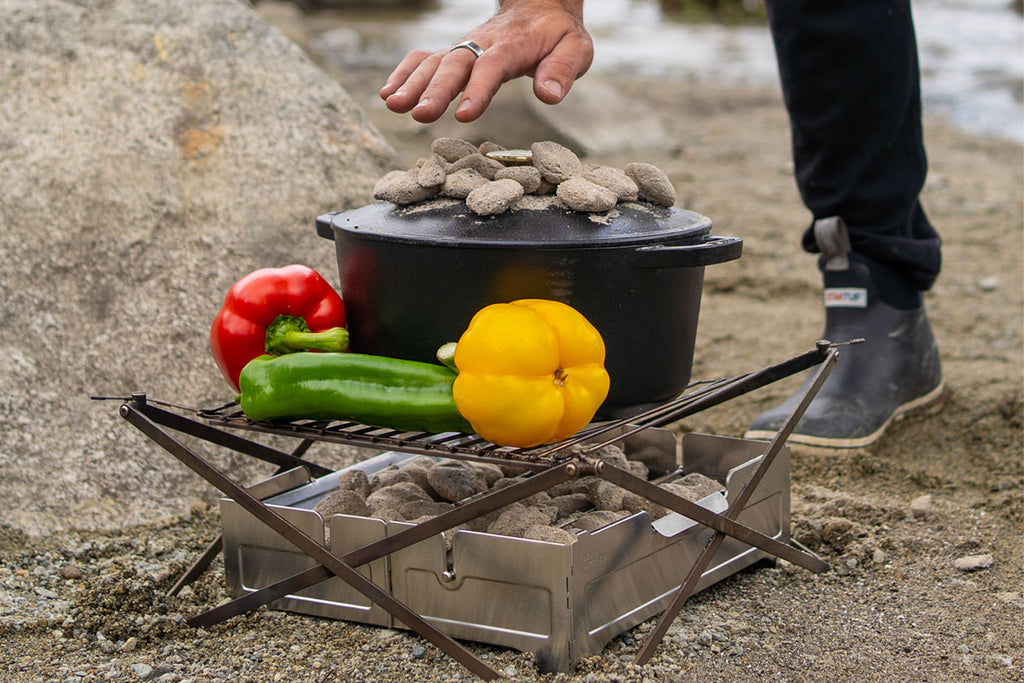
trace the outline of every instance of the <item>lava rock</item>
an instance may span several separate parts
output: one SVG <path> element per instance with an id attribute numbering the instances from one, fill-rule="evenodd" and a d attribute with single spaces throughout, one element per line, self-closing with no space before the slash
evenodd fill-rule
<path id="1" fill-rule="evenodd" d="M 474 468 L 484 479 L 486 486 L 491 487 L 499 480 L 505 477 L 501 468 L 497 465 L 491 463 L 479 462 L 472 462 L 471 464 Z"/>
<path id="2" fill-rule="evenodd" d="M 717 481 L 702 474 L 694 472 L 686 475 L 680 479 L 674 482 L 676 486 L 686 490 L 689 494 L 691 500 L 699 500 L 716 492 L 724 490 L 724 486 Z"/>
<path id="3" fill-rule="evenodd" d="M 416 500 L 434 502 L 428 493 L 414 483 L 406 481 L 381 488 L 371 493 L 366 499 L 366 503 L 375 514 L 380 515 L 382 510 L 390 509 L 400 510 L 405 503 Z"/>
<path id="4" fill-rule="evenodd" d="M 582 515 L 573 521 L 572 527 L 584 531 L 593 531 L 615 522 L 629 515 L 628 512 L 604 510 L 594 510 Z"/>
<path id="5" fill-rule="evenodd" d="M 404 467 L 391 466 L 373 474 L 368 480 L 370 492 L 405 482 L 417 484 L 408 468 Z"/>
<path id="6" fill-rule="evenodd" d="M 565 518 L 571 515 L 589 508 L 591 504 L 589 497 L 581 493 L 574 493 L 550 498 L 550 503 L 556 507 L 559 518 Z"/>
<path id="7" fill-rule="evenodd" d="M 495 521 L 487 527 L 487 533 L 521 538 L 531 526 L 540 525 L 548 525 L 550 521 L 549 515 L 535 508 L 525 506 L 520 503 L 513 503 L 506 507 Z"/>

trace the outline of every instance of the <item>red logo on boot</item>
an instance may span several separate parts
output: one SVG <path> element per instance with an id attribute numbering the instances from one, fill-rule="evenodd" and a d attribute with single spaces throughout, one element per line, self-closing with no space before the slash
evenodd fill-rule
<path id="1" fill-rule="evenodd" d="M 828 288 L 824 290 L 824 303 L 826 308 L 866 308 L 868 304 L 867 290 L 864 288 L 854 288 Z"/>

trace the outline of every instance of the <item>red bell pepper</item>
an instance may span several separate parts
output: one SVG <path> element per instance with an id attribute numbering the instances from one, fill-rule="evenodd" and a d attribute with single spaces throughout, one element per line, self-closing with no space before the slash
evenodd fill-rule
<path id="1" fill-rule="evenodd" d="M 210 334 L 210 351 L 224 376 L 237 391 L 240 371 L 252 359 L 267 353 L 275 355 L 297 351 L 321 351 L 342 352 L 348 349 L 345 308 L 341 297 L 319 273 L 304 265 L 290 265 L 285 267 L 259 269 L 238 280 L 228 291 L 221 309 L 212 323 Z"/>

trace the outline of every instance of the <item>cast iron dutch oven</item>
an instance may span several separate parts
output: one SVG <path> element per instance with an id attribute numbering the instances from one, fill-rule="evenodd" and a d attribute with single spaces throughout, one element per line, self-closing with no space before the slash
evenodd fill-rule
<path id="1" fill-rule="evenodd" d="M 697 213 L 640 202 L 624 203 L 608 214 L 587 214 L 552 205 L 541 209 L 522 209 L 491 217 L 476 216 L 455 200 L 437 200 L 405 208 L 381 202 L 353 210 L 325 214 L 317 218 L 317 234 L 335 241 L 352 351 L 431 362 L 441 344 L 459 339 L 475 312 L 486 305 L 523 298 L 553 298 L 575 307 L 593 323 L 605 340 L 611 388 L 600 415 L 623 417 L 681 394 L 690 378 L 705 266 L 739 258 L 743 244 L 739 238 L 710 236 L 711 220 Z"/>

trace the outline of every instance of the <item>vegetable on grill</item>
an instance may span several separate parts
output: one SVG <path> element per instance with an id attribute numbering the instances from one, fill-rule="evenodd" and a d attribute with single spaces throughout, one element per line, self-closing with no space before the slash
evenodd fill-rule
<path id="1" fill-rule="evenodd" d="M 452 387 L 457 373 L 442 365 L 362 354 L 298 352 L 280 356 L 263 355 L 249 362 L 240 373 L 240 406 L 247 417 L 254 420 L 300 419 L 346 420 L 405 431 L 446 432 L 471 432 L 470 424 L 461 416 L 453 398 Z"/>
<path id="2" fill-rule="evenodd" d="M 526 299 L 484 307 L 476 314 L 456 344 L 446 344 L 437 354 L 443 365 L 361 354 L 295 352 L 280 356 L 264 355 L 251 360 L 240 373 L 240 408 L 252 420 L 285 420 L 289 419 L 344 420 L 405 431 L 444 432 L 473 432 L 498 445 L 525 448 L 569 438 L 589 423 L 608 394 L 609 377 L 604 367 L 605 346 L 599 333 L 579 312 L 567 305 L 551 300 Z"/>
<path id="3" fill-rule="evenodd" d="M 586 318 L 574 308 L 556 301 L 539 299 L 524 299 L 507 303 L 493 304 L 482 309 L 475 315 L 455 347 L 453 361 L 459 372 L 453 386 L 454 403 L 479 435 L 499 445 L 529 447 L 561 440 L 573 435 L 589 423 L 608 394 L 610 379 L 604 367 L 605 347 L 600 334 Z"/>
<path id="4" fill-rule="evenodd" d="M 210 350 L 222 374 L 235 389 L 239 389 L 239 374 L 249 361 L 266 353 L 277 355 L 301 351 L 346 351 L 348 346 L 345 308 L 342 299 L 323 277 L 313 269 L 302 265 L 291 265 L 279 268 L 263 268 L 250 273 L 235 283 L 227 293 L 222 307 L 213 321 L 210 332 Z"/>

